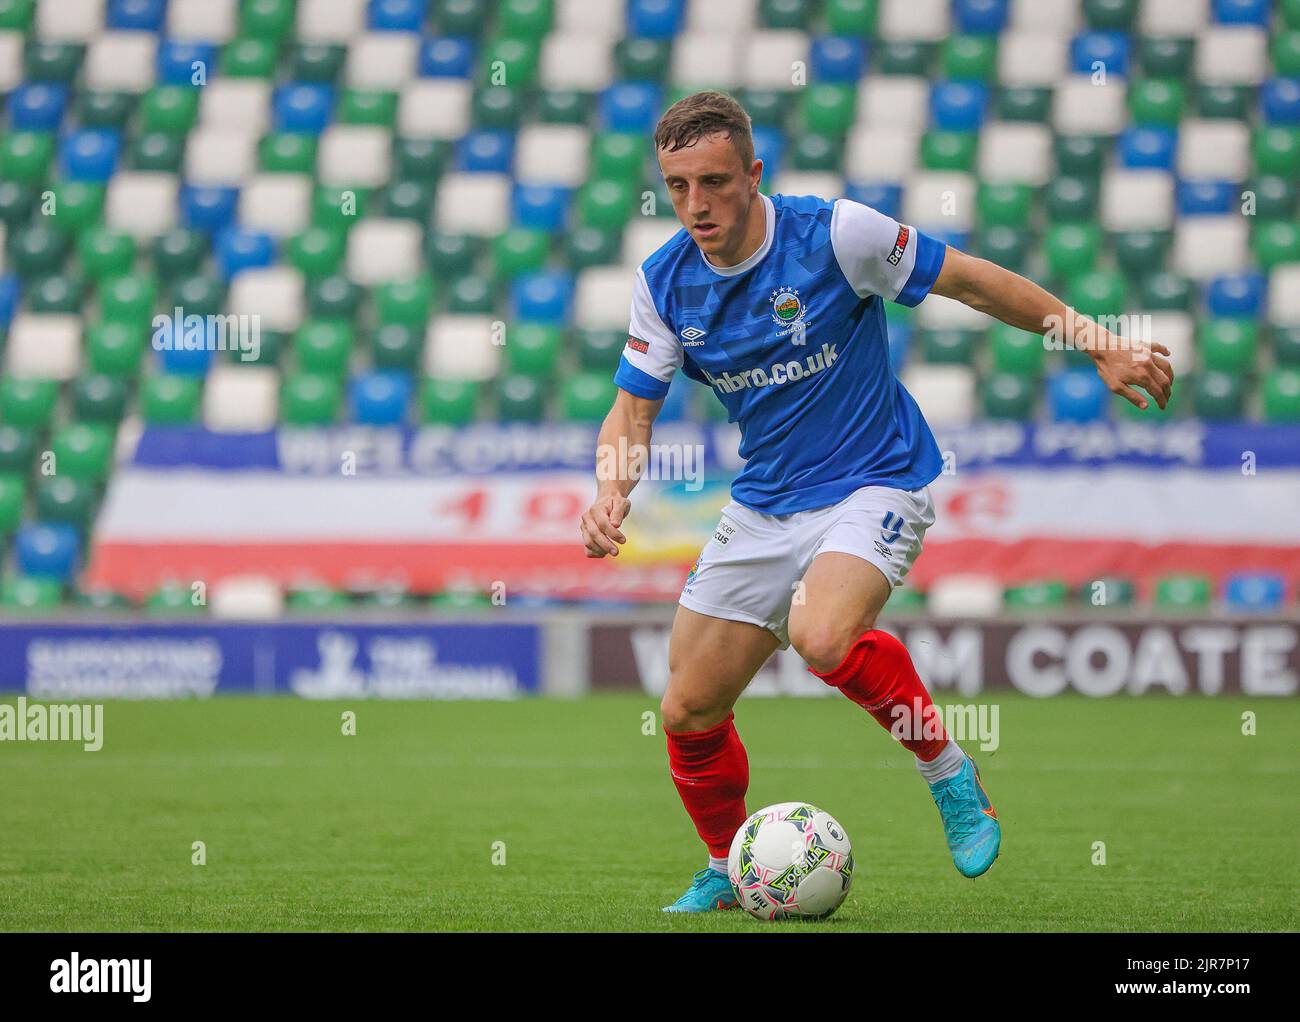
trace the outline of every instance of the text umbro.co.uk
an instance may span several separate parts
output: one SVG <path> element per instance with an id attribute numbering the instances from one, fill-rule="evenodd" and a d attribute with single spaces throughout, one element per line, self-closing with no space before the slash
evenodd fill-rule
<path id="1" fill-rule="evenodd" d="M 793 360 L 782 363 L 776 363 L 766 370 L 761 368 L 747 369 L 737 373 L 724 372 L 716 377 L 705 370 L 704 375 L 710 384 L 727 394 L 749 387 L 763 387 L 795 382 L 824 371 L 838 358 L 835 344 L 823 344 L 820 352 L 806 357 L 803 361 Z"/>

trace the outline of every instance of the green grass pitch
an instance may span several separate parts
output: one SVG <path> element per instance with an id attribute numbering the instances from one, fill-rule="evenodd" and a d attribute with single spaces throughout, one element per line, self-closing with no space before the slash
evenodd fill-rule
<path id="1" fill-rule="evenodd" d="M 643 735 L 643 715 L 654 699 L 608 694 L 579 701 L 526 700 L 509 703 L 315 703 L 286 698 L 221 697 L 205 702 L 106 704 L 104 749 L 90 754 L 71 744 L 0 742 L 0 928 L 8 930 L 478 930 L 755 931 L 771 926 L 736 912 L 674 918 L 658 911 L 679 894 L 705 856 L 667 776 L 663 734 Z M 857 868 L 853 890 L 837 915 L 822 924 L 774 924 L 821 932 L 864 930 L 1296 930 L 1300 701 L 1232 698 L 1035 699 L 1001 697 L 1001 748 L 976 755 L 1005 830 L 1001 858 L 984 878 L 966 881 L 951 867 L 934 805 L 905 751 L 847 700 L 743 700 L 736 719 L 751 761 L 750 809 L 794 798 L 814 802 L 837 816 L 853 840 Z M 1257 713 L 1257 736 L 1242 735 L 1244 710 Z M 341 734 L 345 709 L 357 713 L 357 735 Z M 206 865 L 191 864 L 196 841 L 206 844 Z M 1098 841 L 1105 843 L 1106 865 L 1092 864 Z"/>

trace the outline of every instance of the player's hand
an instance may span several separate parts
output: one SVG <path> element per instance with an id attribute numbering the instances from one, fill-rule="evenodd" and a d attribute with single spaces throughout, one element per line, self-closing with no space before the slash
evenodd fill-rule
<path id="1" fill-rule="evenodd" d="M 1174 371 L 1167 357 L 1170 353 L 1166 347 L 1157 343 L 1148 344 L 1137 339 L 1128 339 L 1120 344 L 1111 343 L 1098 350 L 1090 352 L 1095 362 L 1098 373 L 1111 392 L 1121 396 L 1140 409 L 1145 410 L 1149 405 L 1147 399 L 1132 387 L 1140 387 L 1154 399 L 1161 410 L 1166 409 L 1172 390 Z"/>
<path id="2" fill-rule="evenodd" d="M 632 507 L 629 498 L 614 494 L 604 496 L 599 496 L 581 518 L 580 529 L 588 558 L 598 558 L 618 555 L 618 545 L 626 543 L 626 537 L 619 528 Z"/>

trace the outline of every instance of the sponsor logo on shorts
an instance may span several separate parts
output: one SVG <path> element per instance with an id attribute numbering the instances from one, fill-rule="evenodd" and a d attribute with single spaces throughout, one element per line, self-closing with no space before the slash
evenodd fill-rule
<path id="1" fill-rule="evenodd" d="M 767 368 L 746 369 L 735 373 L 725 371 L 715 376 L 705 369 L 704 374 L 708 382 L 722 393 L 731 393 L 748 388 L 758 388 L 797 382 L 822 372 L 833 364 L 838 357 L 837 344 L 823 344 L 818 352 L 803 359 L 777 363 Z"/>
<path id="2" fill-rule="evenodd" d="M 649 350 L 649 342 L 638 338 L 630 337 L 627 342 L 627 347 L 643 354 L 647 354 Z"/>
<path id="3" fill-rule="evenodd" d="M 901 259 L 905 251 L 910 235 L 910 230 L 908 226 L 904 225 L 900 225 L 893 249 L 887 260 L 891 265 L 897 266 Z"/>
<path id="4" fill-rule="evenodd" d="M 724 519 L 719 522 L 718 527 L 712 538 L 721 545 L 726 545 L 736 533 L 736 527 L 732 524 Z"/>

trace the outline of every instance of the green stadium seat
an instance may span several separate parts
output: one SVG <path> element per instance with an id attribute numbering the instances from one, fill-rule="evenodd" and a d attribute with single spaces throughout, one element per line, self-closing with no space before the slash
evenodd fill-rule
<path id="1" fill-rule="evenodd" d="M 110 612 L 127 611 L 133 609 L 134 605 L 130 598 L 126 595 L 107 588 L 98 587 L 93 589 L 79 590 L 73 594 L 74 602 L 77 606 L 95 612 Z"/>
<path id="2" fill-rule="evenodd" d="M 77 247 L 81 271 L 92 280 L 116 276 L 130 272 L 135 259 L 137 249 L 135 239 L 127 234 L 100 227 L 84 231 L 78 236 Z"/>
<path id="3" fill-rule="evenodd" d="M 80 124 L 86 128 L 95 128 L 121 131 L 126 128 L 136 110 L 136 98 L 128 93 L 97 90 L 84 90 L 79 93 L 76 110 Z"/>
<path id="4" fill-rule="evenodd" d="M 108 322 L 120 322 L 143 329 L 150 325 L 157 294 L 156 284 L 152 276 L 136 273 L 106 279 L 100 282 L 97 292 L 101 319 Z"/>
<path id="5" fill-rule="evenodd" d="M 561 348 L 562 332 L 558 327 L 534 323 L 524 323 L 510 328 L 506 337 L 505 352 L 509 372 L 547 379 L 555 374 Z"/>
<path id="6" fill-rule="evenodd" d="M 372 331 L 370 345 L 371 359 L 375 369 L 414 373 L 418 368 L 425 341 L 424 323 L 417 324 L 392 321 L 381 323 Z"/>
<path id="7" fill-rule="evenodd" d="M 1300 326 L 1275 327 L 1272 334 L 1272 350 L 1275 363 L 1280 366 L 1293 367 L 1300 367 Z"/>
<path id="8" fill-rule="evenodd" d="M 286 596 L 286 608 L 291 612 L 304 614 L 345 612 L 351 608 L 351 601 L 347 593 L 324 585 L 310 585 L 291 589 Z"/>
<path id="9" fill-rule="evenodd" d="M 1006 609 L 1013 612 L 1049 612 L 1063 610 L 1067 605 L 1069 593 L 1068 585 L 1063 580 L 1044 580 L 1009 587 L 1005 590 L 1003 604 Z"/>
<path id="10" fill-rule="evenodd" d="M 1185 80 L 1188 76 L 1193 58 L 1194 41 L 1190 38 L 1146 36 L 1138 39 L 1138 60 L 1145 75 L 1150 78 Z"/>
<path id="11" fill-rule="evenodd" d="M 1247 185 L 1247 189 L 1255 195 L 1255 214 L 1259 221 L 1280 220 L 1291 220 L 1296 216 L 1297 198 L 1297 188 L 1295 182 L 1279 176 L 1270 174 L 1262 174 Z"/>
<path id="12" fill-rule="evenodd" d="M 53 197 L 52 214 L 49 218 L 52 227 L 74 234 L 80 234 L 95 225 L 100 217 L 104 201 L 104 185 L 80 181 L 59 181 L 49 186 Z"/>
<path id="13" fill-rule="evenodd" d="M 580 227 L 566 233 L 564 239 L 564 255 L 566 264 L 571 272 L 575 273 L 592 266 L 613 264 L 618 262 L 620 251 L 620 233 L 614 229 L 603 229 L 591 227 Z"/>
<path id="14" fill-rule="evenodd" d="M 271 40 L 253 37 L 234 39 L 224 47 L 219 62 L 221 74 L 225 77 L 270 79 L 275 77 L 278 53 L 276 44 Z"/>
<path id="15" fill-rule="evenodd" d="M 1139 4 L 1137 0 L 1083 0 L 1082 12 L 1089 27 L 1095 30 L 1128 32 L 1133 25 Z"/>
<path id="16" fill-rule="evenodd" d="M 291 32 L 294 24 L 295 10 L 295 0 L 242 0 L 240 8 L 239 32 L 244 36 L 266 40 L 277 44 L 285 40 Z"/>
<path id="17" fill-rule="evenodd" d="M 74 382 L 71 391 L 73 412 L 76 418 L 85 422 L 114 424 L 118 423 L 125 413 L 128 394 L 127 388 L 122 380 L 111 375 L 91 374 L 80 377 Z"/>
<path id="18" fill-rule="evenodd" d="M 521 122 L 525 96 L 525 91 L 519 88 L 494 85 L 489 85 L 475 91 L 472 102 L 471 114 L 474 125 L 479 129 L 512 131 L 516 130 Z"/>
<path id="19" fill-rule="evenodd" d="M 296 44 L 290 48 L 287 79 L 291 81 L 307 83 L 333 84 L 339 77 L 346 55 L 346 47 L 341 45 L 311 42 Z"/>
<path id="20" fill-rule="evenodd" d="M 378 90 L 344 89 L 336 107 L 335 114 L 338 123 L 353 125 L 368 125 L 387 128 L 391 128 L 396 120 L 397 106 L 397 93 Z"/>
<path id="21" fill-rule="evenodd" d="M 1083 135 L 1057 135 L 1054 142 L 1054 153 L 1058 175 L 1079 179 L 1097 180 L 1106 159 L 1109 147 L 1108 140 L 1101 136 Z"/>
<path id="22" fill-rule="evenodd" d="M 428 320 L 433 304 L 432 280 L 427 276 L 423 275 L 414 279 L 390 282 L 376 286 L 373 293 L 375 318 L 379 324 L 402 324 L 423 329 Z"/>
<path id="23" fill-rule="evenodd" d="M 151 132 L 133 136 L 126 148 L 126 165 L 137 171 L 144 172 L 178 173 L 181 167 L 184 149 L 182 136 L 163 132 Z"/>
<path id="24" fill-rule="evenodd" d="M 643 180 L 648 150 L 645 140 L 636 135 L 625 133 L 602 133 L 593 136 L 590 173 L 593 177 L 605 179 L 625 181 L 636 188 Z"/>
<path id="25" fill-rule="evenodd" d="M 1099 192 L 1096 182 L 1090 178 L 1070 176 L 1057 176 L 1047 185 L 1044 195 L 1048 223 L 1057 224 L 1064 222 L 1093 222 L 1096 216 Z"/>
<path id="26" fill-rule="evenodd" d="M 1201 354 L 1203 369 L 1219 372 L 1241 374 L 1249 373 L 1256 364 L 1258 349 L 1258 329 L 1255 323 L 1244 319 L 1210 319 L 1201 321 L 1198 328 L 1197 348 Z"/>
<path id="27" fill-rule="evenodd" d="M 1052 90 L 1048 88 L 1024 86 L 1012 86 L 999 89 L 996 94 L 994 107 L 998 120 L 1012 122 L 1046 123 L 1050 118 L 1053 96 Z"/>
<path id="28" fill-rule="evenodd" d="M 496 305 L 493 282 L 485 276 L 477 274 L 464 274 L 453 281 L 449 295 L 448 310 L 456 314 L 489 315 L 494 312 Z"/>
<path id="29" fill-rule="evenodd" d="M 1300 129 L 1280 126 L 1258 127 L 1253 136 L 1252 151 L 1256 172 L 1281 177 L 1294 182 L 1300 175 Z"/>
<path id="30" fill-rule="evenodd" d="M 318 279 L 336 274 L 342 266 L 346 247 L 346 236 L 343 228 L 335 224 L 328 226 L 312 226 L 288 240 L 285 249 L 285 255 L 288 262 L 302 272 L 305 278 Z"/>
<path id="31" fill-rule="evenodd" d="M 281 416 L 284 423 L 291 426 L 324 426 L 333 424 L 336 420 L 342 397 L 342 386 L 339 376 L 330 374 L 305 372 L 287 376 L 283 381 L 280 403 Z"/>
<path id="32" fill-rule="evenodd" d="M 569 421 L 599 422 L 606 416 L 614 399 L 616 387 L 612 378 L 606 373 L 581 372 L 570 377 L 563 382 L 562 409 L 564 418 Z"/>
<path id="33" fill-rule="evenodd" d="M 535 109 L 535 116 L 540 123 L 586 125 L 591 117 L 592 101 L 590 94 L 568 89 L 546 89 L 539 94 Z"/>
<path id="34" fill-rule="evenodd" d="M 1276 423 L 1300 423 L 1300 369 L 1278 367 L 1263 377 L 1263 413 L 1266 421 Z"/>
<path id="35" fill-rule="evenodd" d="M 86 335 L 86 350 L 89 366 L 95 373 L 128 380 L 135 377 L 146 344 L 147 333 L 120 322 L 108 323 L 101 322 L 89 326 Z"/>
<path id="36" fill-rule="evenodd" d="M 1029 230 L 997 225 L 981 230 L 976 234 L 973 247 L 977 254 L 1015 272 L 1022 272 L 1026 264 L 1031 243 L 1031 235 Z"/>
<path id="37" fill-rule="evenodd" d="M 35 453 L 38 432 L 35 428 L 4 423 L 0 425 L 0 473 L 11 475 L 25 475 L 30 469 Z"/>
<path id="38" fill-rule="evenodd" d="M 462 587 L 454 587 L 430 595 L 429 608 L 447 612 L 461 612 L 481 609 L 493 606 L 490 594 Z"/>
<path id="39" fill-rule="evenodd" d="M 317 140 L 310 135 L 291 133 L 274 133 L 264 136 L 260 142 L 258 151 L 260 168 L 267 173 L 285 173 L 314 174 L 317 157 Z"/>
<path id="40" fill-rule="evenodd" d="M 1032 377 L 1018 373 L 997 371 L 986 377 L 981 388 L 981 402 L 984 415 L 991 419 L 1029 421 L 1033 419 L 1040 386 Z"/>
<path id="41" fill-rule="evenodd" d="M 69 239 L 62 233 L 42 223 L 15 230 L 8 240 L 9 257 L 14 271 L 24 278 L 30 278 L 58 272 L 62 266 L 69 248 Z"/>
<path id="42" fill-rule="evenodd" d="M 1166 271 L 1157 271 L 1141 278 L 1138 291 L 1138 301 L 1141 308 L 1146 312 L 1169 311 L 1189 311 L 1195 299 L 1195 291 L 1192 282 L 1183 276 Z"/>
<path id="43" fill-rule="evenodd" d="M 969 365 L 972 361 L 981 334 L 977 331 L 954 329 L 935 329 L 922 332 L 920 348 L 927 363 Z"/>
<path id="44" fill-rule="evenodd" d="M 315 319 L 330 320 L 334 319 L 350 321 L 354 319 L 363 299 L 363 292 L 360 286 L 341 275 L 335 274 L 307 282 L 306 290 L 307 308 L 309 316 Z"/>
<path id="45" fill-rule="evenodd" d="M 754 127 L 783 129 L 789 116 L 793 96 L 788 92 L 765 89 L 748 89 L 741 93 L 740 100 L 751 117 L 751 121 Z"/>
<path id="46" fill-rule="evenodd" d="M 825 16 L 830 33 L 835 35 L 856 36 L 869 36 L 873 34 L 877 24 L 878 0 L 826 0 L 825 9 Z"/>
<path id="47" fill-rule="evenodd" d="M 423 381 L 420 397 L 421 419 L 425 424 L 467 425 L 476 419 L 480 388 L 477 381 L 427 378 Z"/>
<path id="48" fill-rule="evenodd" d="M 493 241 L 493 274 L 500 280 L 507 280 L 523 274 L 541 270 L 546 263 L 549 251 L 549 239 L 545 232 L 514 227 L 500 235 Z"/>
<path id="49" fill-rule="evenodd" d="M 492 83 L 506 85 L 512 88 L 525 88 L 536 86 L 539 62 L 539 47 L 537 41 L 517 38 L 498 38 L 488 42 L 482 57 L 481 67 L 500 69 L 501 79 L 494 78 Z"/>
<path id="50" fill-rule="evenodd" d="M 1192 574 L 1178 574 L 1163 577 L 1157 580 L 1154 597 L 1154 605 L 1156 610 L 1164 612 L 1183 612 L 1204 611 L 1208 609 L 1211 601 L 1212 585 L 1208 577 Z"/>
<path id="51" fill-rule="evenodd" d="M 989 332 L 989 340 L 994 368 L 999 372 L 1035 379 L 1042 375 L 1046 358 L 1046 350 L 1042 336 L 1002 323 L 995 323 Z"/>
<path id="52" fill-rule="evenodd" d="M 59 607 L 62 601 L 62 586 L 56 579 L 43 577 L 7 576 L 0 583 L 0 605 L 10 610 L 25 611 L 47 611 Z"/>
<path id="53" fill-rule="evenodd" d="M 399 136 L 394 139 L 392 155 L 394 177 L 409 180 L 433 181 L 438 178 L 446 165 L 450 148 L 446 139 L 428 139 L 403 137 Z"/>
<path id="54" fill-rule="evenodd" d="M 664 40 L 639 37 L 619 40 L 615 50 L 615 61 L 619 76 L 623 80 L 631 82 L 661 82 L 666 75 L 671 57 L 671 42 Z"/>
<path id="55" fill-rule="evenodd" d="M 577 331 L 578 362 L 583 370 L 595 372 L 606 371 L 612 372 L 618 365 L 627 341 L 627 334 L 625 330 L 609 329 L 587 329 Z"/>
<path id="56" fill-rule="evenodd" d="M 141 390 L 141 410 L 145 422 L 150 425 L 192 424 L 198 420 L 202 396 L 201 382 L 195 378 L 164 374 L 150 377 L 143 384 Z"/>
<path id="57" fill-rule="evenodd" d="M 465 235 L 432 231 L 426 241 L 426 254 L 431 272 L 436 275 L 441 276 L 462 272 L 473 266 L 478 257 L 478 240 Z"/>
<path id="58" fill-rule="evenodd" d="M 531 40 L 538 43 L 552 28 L 553 12 L 550 0 L 501 0 L 497 14 L 497 30 L 511 37 Z"/>
<path id="59" fill-rule="evenodd" d="M 30 217 L 37 201 L 37 188 L 30 184 L 16 181 L 0 180 L 0 223 L 4 224 L 11 230 L 26 223 Z"/>
<path id="60" fill-rule="evenodd" d="M 1047 231 L 1044 248 L 1050 272 L 1060 278 L 1071 278 L 1095 268 L 1101 246 L 1101 229 L 1094 223 L 1074 222 L 1054 225 Z"/>
<path id="61" fill-rule="evenodd" d="M 897 614 L 919 614 L 925 612 L 927 605 L 926 593 L 912 586 L 906 585 L 894 589 L 889 597 L 887 608 L 890 615 Z"/>
<path id="62" fill-rule="evenodd" d="M 853 85 L 821 83 L 813 85 L 801 91 L 800 114 L 804 128 L 808 131 L 825 135 L 844 135 L 854 122 L 856 91 Z"/>
<path id="63" fill-rule="evenodd" d="M 996 183 L 981 182 L 977 191 L 977 219 L 982 226 L 1002 225 L 1017 228 L 1025 228 L 1029 223 L 1033 207 L 1033 191 L 1029 185 L 1021 183 L 1003 182 Z"/>
<path id="64" fill-rule="evenodd" d="M 85 51 L 84 45 L 79 43 L 34 39 L 26 46 L 25 59 L 25 78 L 29 81 L 73 85 L 80 71 Z"/>
<path id="65" fill-rule="evenodd" d="M 22 522 L 24 505 L 26 498 L 26 484 L 21 475 L 5 471 L 0 471 L 0 537 L 5 537 L 13 533 Z"/>
<path id="66" fill-rule="evenodd" d="M 158 85 L 143 96 L 139 106 L 139 123 L 144 131 L 184 137 L 194 126 L 197 120 L 199 91 L 188 86 Z"/>
<path id="67" fill-rule="evenodd" d="M 246 352 L 233 342 L 223 353 L 227 362 L 234 365 L 277 367 L 283 354 L 290 345 L 290 338 L 285 332 L 262 329 L 258 331 L 258 343 L 256 351 Z"/>
<path id="68" fill-rule="evenodd" d="M 842 161 L 842 140 L 821 133 L 805 132 L 794 137 L 790 160 L 795 170 L 808 171 L 838 171 Z"/>
<path id="69" fill-rule="evenodd" d="M 954 81 L 971 81 L 990 82 L 995 79 L 997 70 L 997 37 L 990 35 L 955 35 L 949 37 L 942 46 L 941 63 L 945 78 Z"/>
<path id="70" fill-rule="evenodd" d="M 302 325 L 294 335 L 293 347 L 298 367 L 302 372 L 329 376 L 339 379 L 347 372 L 353 344 L 353 331 L 350 322 L 343 320 L 310 320 Z"/>
<path id="71" fill-rule="evenodd" d="M 25 299 L 28 309 L 34 313 L 66 314 L 75 315 L 81 311 L 84 294 L 83 282 L 80 277 L 64 274 L 52 274 L 30 281 Z"/>
<path id="72" fill-rule="evenodd" d="M 1282 264 L 1300 262 L 1300 225 L 1292 221 L 1262 221 L 1255 225 L 1251 238 L 1251 247 L 1257 263 L 1267 271 Z"/>
<path id="73" fill-rule="evenodd" d="M 1274 73 L 1280 77 L 1287 78 L 1300 77 L 1300 31 L 1294 30 L 1273 33 L 1271 51 Z"/>
<path id="74" fill-rule="evenodd" d="M 144 612 L 151 616 L 199 615 L 205 613 L 206 605 L 196 601 L 196 592 L 190 585 L 177 581 L 163 583 L 147 596 L 143 605 Z"/>
<path id="75" fill-rule="evenodd" d="M 44 182 L 54 154 L 54 138 L 52 134 L 27 131 L 13 131 L 0 138 L 0 177 L 16 181 L 38 184 Z"/>
<path id="76" fill-rule="evenodd" d="M 498 419 L 504 422 L 541 422 L 545 417 L 545 396 L 541 383 L 534 377 L 516 374 L 508 374 L 498 378 L 496 391 L 498 414 Z"/>
<path id="77" fill-rule="evenodd" d="M 1244 120 L 1254 103 L 1254 88 L 1247 86 L 1221 84 L 1199 83 L 1195 95 L 1195 103 L 1198 115 L 1202 118 Z"/>
<path id="78" fill-rule="evenodd" d="M 973 132 L 930 130 L 923 135 L 921 142 L 921 163 L 928 170 L 973 172 L 978 144 L 978 135 Z M 827 167 L 815 169 L 831 169 Z"/>
<path id="79" fill-rule="evenodd" d="M 1239 376 L 1222 372 L 1208 370 L 1198 374 L 1193 382 L 1193 407 L 1197 416 L 1208 421 L 1235 421 L 1243 417 L 1245 398 L 1245 385 Z"/>
<path id="80" fill-rule="evenodd" d="M 1186 102 L 1186 93 L 1182 82 L 1177 80 L 1152 78 L 1133 82 L 1129 89 L 1128 96 L 1129 110 L 1134 123 L 1140 126 L 1152 125 L 1176 127 L 1182 118 Z"/>
<path id="81" fill-rule="evenodd" d="M 1126 292 L 1123 277 L 1116 272 L 1099 270 L 1082 274 L 1071 281 L 1068 289 L 1070 305 L 1080 313 L 1094 318 L 1101 315 L 1118 315 L 1126 312 Z"/>
<path id="82" fill-rule="evenodd" d="M 1131 579 L 1120 577 L 1107 576 L 1088 580 L 1079 589 L 1079 602 L 1088 607 L 1099 609 L 1122 608 L 1131 607 L 1136 601 L 1136 587 Z"/>
<path id="83" fill-rule="evenodd" d="M 1135 277 L 1164 266 L 1172 241 L 1172 234 L 1167 231 L 1143 230 L 1117 232 L 1112 239 L 1112 246 L 1118 266 L 1125 273 Z"/>
<path id="84" fill-rule="evenodd" d="M 614 179 L 599 178 L 590 181 L 578 192 L 577 207 L 579 224 L 609 230 L 620 230 L 630 217 L 635 198 L 635 187 L 626 182 Z"/>
<path id="85" fill-rule="evenodd" d="M 356 221 L 367 214 L 370 195 L 369 190 L 362 188 L 345 188 L 318 186 L 313 193 L 312 204 L 312 225 L 330 228 L 341 228 L 346 232 Z"/>
<path id="86" fill-rule="evenodd" d="M 57 473 L 77 479 L 98 482 L 106 476 L 111 466 L 113 451 L 114 428 L 103 424 L 75 423 L 57 430 L 52 436 L 51 443 Z"/>
<path id="87" fill-rule="evenodd" d="M 876 70 L 881 74 L 888 75 L 923 76 L 927 74 L 933 61 L 934 51 L 933 44 L 914 40 L 893 39 L 880 42 L 874 56 Z"/>
<path id="88" fill-rule="evenodd" d="M 54 380 L 7 376 L 0 377 L 0 421 L 12 426 L 43 428 L 50 423 L 58 396 L 58 384 Z"/>
<path id="89" fill-rule="evenodd" d="M 67 523 L 82 531 L 87 530 L 92 523 L 97 501 L 95 486 L 87 481 L 63 475 L 43 477 L 36 482 L 34 494 L 35 517 L 38 521 Z"/>

